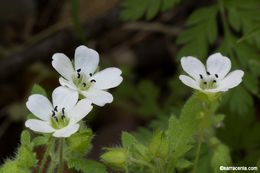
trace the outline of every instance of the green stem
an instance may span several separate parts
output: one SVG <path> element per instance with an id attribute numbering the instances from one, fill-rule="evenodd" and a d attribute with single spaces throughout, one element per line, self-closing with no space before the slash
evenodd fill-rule
<path id="1" fill-rule="evenodd" d="M 193 168 L 192 173 L 196 173 L 197 165 L 199 160 L 201 147 L 202 141 L 202 134 L 200 131 L 199 139 L 198 140 L 198 144 L 196 150 L 196 154 L 194 162 L 194 164 Z"/>
<path id="2" fill-rule="evenodd" d="M 58 173 L 63 173 L 63 166 L 64 168 L 63 163 L 63 147 L 64 139 L 62 138 L 60 139 L 59 150 L 59 164 Z"/>
<path id="3" fill-rule="evenodd" d="M 217 1 L 219 2 L 219 6 L 220 10 L 221 18 L 223 25 L 224 33 L 226 37 L 232 36 L 231 35 L 231 33 L 229 29 L 228 24 L 226 17 L 225 10 L 223 3 L 223 1 L 221 0 Z"/>
<path id="4" fill-rule="evenodd" d="M 50 138 L 49 141 L 49 143 L 47 147 L 43 157 L 41 161 L 41 165 L 39 167 L 39 173 L 42 173 L 44 169 L 44 167 L 45 165 L 50 152 L 50 150 L 52 147 L 52 138 Z"/>

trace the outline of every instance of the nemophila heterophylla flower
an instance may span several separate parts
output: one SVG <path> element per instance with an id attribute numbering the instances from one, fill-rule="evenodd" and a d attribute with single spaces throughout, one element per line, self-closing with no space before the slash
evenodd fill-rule
<path id="1" fill-rule="evenodd" d="M 206 68 L 201 61 L 196 58 L 190 56 L 181 58 L 181 63 L 183 70 L 190 76 L 184 75 L 180 75 L 179 78 L 184 84 L 193 88 L 201 91 L 207 93 L 225 92 L 230 89 L 235 87 L 241 83 L 244 72 L 241 70 L 235 70 L 229 73 L 231 67 L 231 63 L 230 59 L 224 56 L 219 53 L 216 53 L 210 56 L 209 56 L 206 62 Z"/>
<path id="2" fill-rule="evenodd" d="M 36 132 L 49 133 L 53 133 L 53 137 L 68 137 L 78 131 L 79 127 L 78 122 L 86 116 L 92 109 L 91 101 L 87 99 L 83 99 L 78 102 L 78 93 L 75 91 L 61 86 L 55 89 L 52 94 L 52 104 L 45 96 L 38 94 L 31 95 L 28 100 L 26 104 L 27 108 L 39 119 L 30 119 L 25 122 L 25 126 Z"/>
<path id="3" fill-rule="evenodd" d="M 99 55 L 96 51 L 85 46 L 80 46 L 76 48 L 74 58 L 74 62 L 73 64 L 65 54 L 59 53 L 54 54 L 52 58 L 53 58 L 52 64 L 58 73 L 62 76 L 59 80 L 60 84 L 69 88 L 77 91 L 81 95 L 91 100 L 95 104 L 99 106 L 103 106 L 107 103 L 111 103 L 113 100 L 113 96 L 108 92 L 106 90 L 117 86 L 121 83 L 123 79 L 121 76 L 121 70 L 115 67 L 107 68 L 101 71 L 96 72 L 99 62 Z"/>

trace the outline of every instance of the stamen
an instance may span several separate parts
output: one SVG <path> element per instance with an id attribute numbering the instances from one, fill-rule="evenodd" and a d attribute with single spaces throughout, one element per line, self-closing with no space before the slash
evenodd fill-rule
<path id="1" fill-rule="evenodd" d="M 88 75 L 91 77 L 94 75 L 91 73 Z"/>
<path id="2" fill-rule="evenodd" d="M 207 72 L 207 75 L 211 75 L 210 74 L 207 70 L 206 74 Z"/>
<path id="3" fill-rule="evenodd" d="M 206 81 L 203 82 L 206 86 L 207 82 Z"/>
<path id="4" fill-rule="evenodd" d="M 54 111 L 58 112 L 57 108 L 59 107 L 55 106 Z"/>
<path id="5" fill-rule="evenodd" d="M 55 112 L 53 110 L 52 112 L 52 117 L 56 116 L 55 115 Z"/>
<path id="6" fill-rule="evenodd" d="M 86 83 L 83 83 L 83 86 L 86 87 Z"/>
<path id="7" fill-rule="evenodd" d="M 62 108 L 62 113 L 64 116 L 65 112 L 65 108 Z"/>
<path id="8" fill-rule="evenodd" d="M 200 73 L 199 75 L 202 80 L 203 78 L 203 77 Z"/>
<path id="9" fill-rule="evenodd" d="M 215 74 L 215 77 L 218 78 L 218 74 Z"/>
<path id="10" fill-rule="evenodd" d="M 216 80 L 213 80 L 213 83 L 216 83 Z"/>
<path id="11" fill-rule="evenodd" d="M 80 73 L 78 72 L 77 74 L 77 78 L 80 78 Z"/>
<path id="12" fill-rule="evenodd" d="M 92 83 L 97 81 L 93 79 L 90 81 Z"/>
<path id="13" fill-rule="evenodd" d="M 62 120 L 65 119 L 65 115 L 62 115 L 61 118 Z"/>
<path id="14" fill-rule="evenodd" d="M 78 74 L 81 70 L 82 69 L 77 69 Z"/>
<path id="15" fill-rule="evenodd" d="M 58 118 L 55 116 L 52 117 L 54 118 L 56 122 L 58 122 Z"/>

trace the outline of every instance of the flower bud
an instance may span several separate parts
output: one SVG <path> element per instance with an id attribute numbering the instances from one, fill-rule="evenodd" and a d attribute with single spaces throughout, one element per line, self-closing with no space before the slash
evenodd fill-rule
<path id="1" fill-rule="evenodd" d="M 116 169 L 121 169 L 121 170 L 125 168 L 126 167 L 127 157 L 127 151 L 125 149 L 121 148 L 109 148 L 107 152 L 102 155 L 101 156 L 101 160 L 106 164 Z"/>

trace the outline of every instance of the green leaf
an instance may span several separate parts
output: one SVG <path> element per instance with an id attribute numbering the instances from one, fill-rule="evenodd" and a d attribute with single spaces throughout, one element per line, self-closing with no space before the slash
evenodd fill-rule
<path id="1" fill-rule="evenodd" d="M 145 15 L 146 19 L 149 20 L 155 17 L 160 11 L 164 11 L 168 10 L 173 7 L 178 3 L 181 1 L 179 0 L 162 0 L 164 1 L 158 0 L 141 0 L 143 1 L 137 0 L 122 0 L 122 7 L 123 9 L 120 18 L 125 21 L 133 21 L 137 20 L 141 18 Z"/>
<path id="2" fill-rule="evenodd" d="M 76 158 L 68 160 L 68 166 L 70 169 L 72 168 L 78 171 L 82 171 L 84 173 L 107 173 L 106 169 L 104 165 L 98 162 L 91 160 L 84 159 L 80 158 Z"/>
<path id="3" fill-rule="evenodd" d="M 40 94 L 46 96 L 47 96 L 47 94 L 45 90 L 39 85 L 38 84 L 34 84 L 31 91 L 31 94 Z"/>
<path id="4" fill-rule="evenodd" d="M 43 145 L 47 144 L 49 140 L 49 136 L 45 135 L 46 136 L 38 136 L 33 139 L 33 142 L 35 146 Z"/>
<path id="5" fill-rule="evenodd" d="M 214 5 L 213 6 L 201 8 L 192 13 L 188 19 L 186 23 L 188 27 L 188 28 L 177 37 L 177 44 L 182 44 L 183 46 L 180 50 L 177 55 L 177 57 L 188 56 L 194 56 L 204 58 L 208 54 L 209 44 L 212 44 L 216 40 L 218 32 L 217 29 L 217 23 L 216 19 L 218 10 L 218 6 Z"/>
<path id="6" fill-rule="evenodd" d="M 30 135 L 30 133 L 26 130 L 24 130 L 21 135 L 21 144 L 24 145 L 30 145 L 31 140 Z"/>
<path id="7" fill-rule="evenodd" d="M 193 164 L 191 162 L 185 159 L 179 159 L 176 164 L 176 168 L 181 169 L 187 168 L 191 166 Z"/>
<path id="8" fill-rule="evenodd" d="M 33 149 L 22 145 L 18 150 L 17 157 L 17 162 L 19 165 L 19 166 L 29 169 L 35 166 L 36 166 L 37 161 L 36 156 L 36 154 L 31 150 Z"/>
<path id="9" fill-rule="evenodd" d="M 121 138 L 122 144 L 124 148 L 130 148 L 133 144 L 137 143 L 137 141 L 135 137 L 129 133 L 127 132 L 123 132 L 121 136 Z"/>

